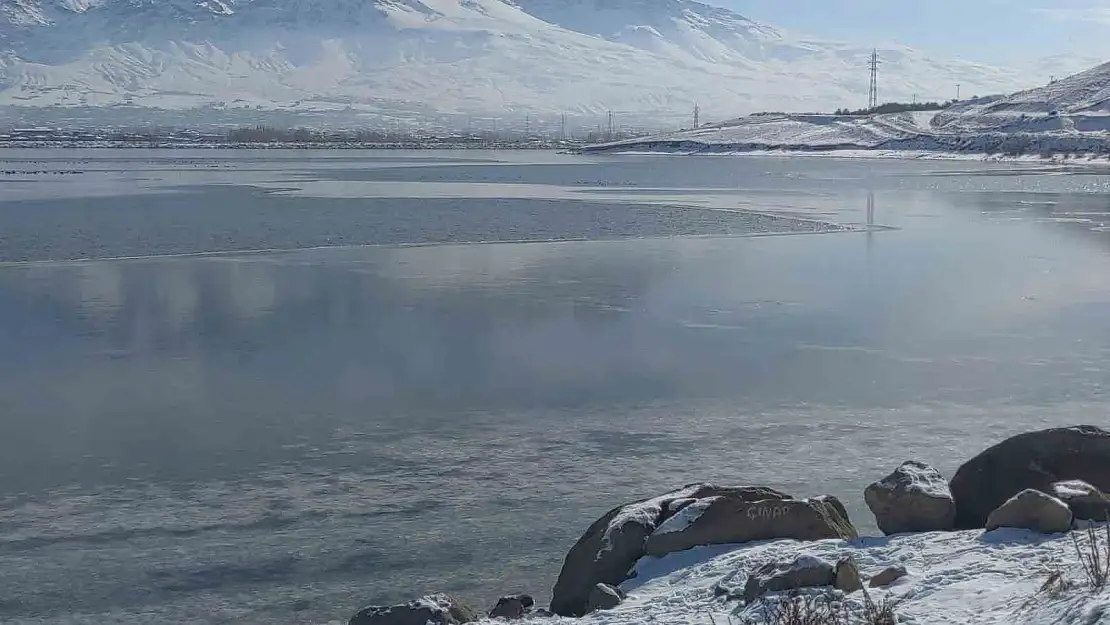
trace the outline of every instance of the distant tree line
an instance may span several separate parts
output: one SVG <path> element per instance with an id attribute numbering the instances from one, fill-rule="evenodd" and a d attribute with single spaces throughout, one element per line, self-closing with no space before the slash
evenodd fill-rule
<path id="1" fill-rule="evenodd" d="M 885 114 L 906 112 L 925 111 L 943 110 L 948 108 L 956 101 L 938 102 L 920 102 L 914 103 L 892 102 L 879 105 L 873 108 L 869 108 L 853 110 L 846 108 L 837 109 L 833 114 L 844 116 L 862 116 L 876 114 Z"/>

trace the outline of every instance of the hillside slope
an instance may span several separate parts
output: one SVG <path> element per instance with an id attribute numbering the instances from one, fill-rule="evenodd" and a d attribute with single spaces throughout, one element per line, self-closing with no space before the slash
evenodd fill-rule
<path id="1" fill-rule="evenodd" d="M 591 147 L 589 151 L 649 151 L 689 153 L 770 151 L 835 151 L 856 150 L 897 152 L 976 153 L 1019 155 L 1077 154 L 1110 155 L 1110 64 L 1104 64 L 1044 86 L 1002 96 L 990 96 L 957 103 L 942 111 L 865 115 L 754 115 L 690 130 L 651 136 Z"/>

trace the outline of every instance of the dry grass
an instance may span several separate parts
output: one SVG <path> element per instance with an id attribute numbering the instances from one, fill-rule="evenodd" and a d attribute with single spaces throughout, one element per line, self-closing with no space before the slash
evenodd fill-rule
<path id="1" fill-rule="evenodd" d="M 885 595 L 877 602 L 872 598 L 866 587 L 862 589 L 864 600 L 863 622 L 867 625 L 895 625 L 897 621 L 896 609 L 901 600 L 891 598 L 890 595 Z"/>
<path id="2" fill-rule="evenodd" d="M 1086 544 L 1082 546 L 1078 535 L 1079 531 L 1071 533 L 1077 556 L 1089 586 L 1094 589 L 1101 590 L 1105 588 L 1110 577 L 1110 522 L 1103 525 L 1105 540 L 1101 539 L 1098 531 L 1094 525 L 1089 525 L 1086 529 Z"/>
<path id="3" fill-rule="evenodd" d="M 1074 586 L 1072 580 L 1068 579 L 1061 570 L 1054 570 L 1049 572 L 1046 580 L 1038 590 L 1036 596 L 1045 595 L 1052 599 L 1058 598 L 1069 590 Z"/>
<path id="4" fill-rule="evenodd" d="M 749 620 L 748 624 L 771 625 L 849 625 L 847 610 L 843 603 L 831 595 L 819 594 L 805 594 L 793 593 L 787 596 L 764 599 L 761 614 L 753 620 Z"/>
<path id="5" fill-rule="evenodd" d="M 743 625 L 896 625 L 897 621 L 896 609 L 900 601 L 886 596 L 877 601 L 864 588 L 862 609 L 842 600 L 838 594 L 801 594 L 796 592 L 787 596 L 767 597 L 763 600 L 759 614 L 747 616 Z M 730 618 L 728 625 L 733 625 Z"/>

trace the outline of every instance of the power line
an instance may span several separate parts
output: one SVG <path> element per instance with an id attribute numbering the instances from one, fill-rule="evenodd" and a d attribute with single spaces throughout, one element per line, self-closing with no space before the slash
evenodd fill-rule
<path id="1" fill-rule="evenodd" d="M 697 130 L 700 126 L 700 109 L 699 105 L 695 102 L 694 112 L 693 125 L 693 129 Z"/>
<path id="2" fill-rule="evenodd" d="M 877 49 L 873 49 L 869 64 L 870 75 L 870 79 L 868 99 L 868 111 L 873 110 L 878 106 L 877 85 L 877 76 L 880 63 L 877 52 Z"/>

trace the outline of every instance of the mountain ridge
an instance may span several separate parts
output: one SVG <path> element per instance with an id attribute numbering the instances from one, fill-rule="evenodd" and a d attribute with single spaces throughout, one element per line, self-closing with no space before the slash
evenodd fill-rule
<path id="1" fill-rule="evenodd" d="M 94 107 L 126 105 L 181 110 L 205 107 L 245 107 L 299 111 L 352 111 L 370 116 L 399 111 L 478 116 L 558 115 L 597 116 L 611 109 L 640 119 L 671 123 L 688 117 L 695 103 L 723 117 L 764 109 L 817 110 L 857 104 L 867 90 L 865 63 L 870 50 L 792 35 L 725 9 L 692 0 L 373 0 L 170 0 L 0 0 L 0 105 Z M 957 82 L 980 93 L 1005 92 L 1021 84 L 1018 71 L 963 61 L 938 60 L 906 47 L 888 46 L 879 50 L 884 59 L 882 90 L 892 98 L 937 97 Z"/>

